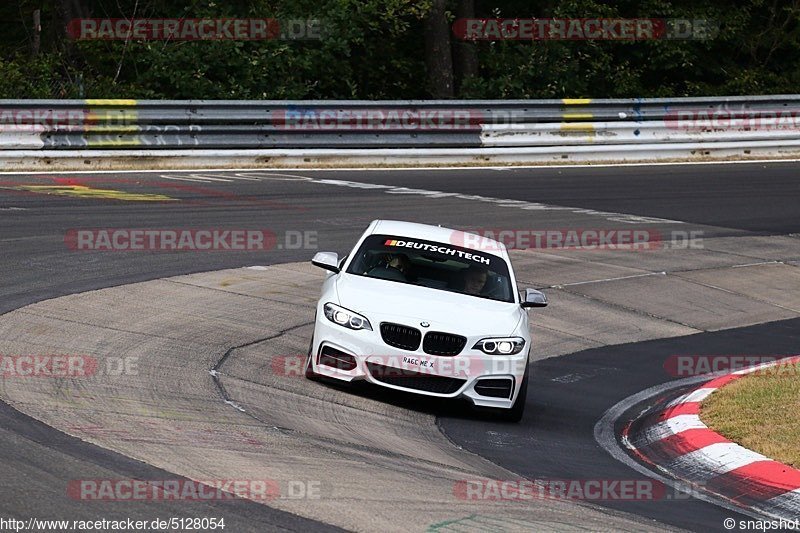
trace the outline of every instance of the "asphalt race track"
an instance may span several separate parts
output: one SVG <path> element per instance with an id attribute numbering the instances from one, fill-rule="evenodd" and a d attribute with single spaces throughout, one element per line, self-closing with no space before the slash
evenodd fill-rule
<path id="1" fill-rule="evenodd" d="M 789 354 L 795 352 L 800 338 L 800 320 L 790 320 L 745 328 L 589 350 L 555 359 L 536 362 L 532 368 L 535 377 L 527 406 L 533 413 L 525 424 L 514 426 L 486 422 L 486 433 L 476 434 L 468 419 L 444 417 L 441 422 L 442 428 L 453 440 L 501 465 L 530 479 L 632 479 L 630 469 L 621 463 L 608 460 L 605 450 L 598 448 L 592 436 L 594 426 L 607 409 L 623 398 L 664 381 L 663 360 L 670 355 L 697 352 L 720 354 L 756 354 L 764 351 L 766 338 L 772 353 Z M 695 499 L 627 502 L 605 502 L 612 508 L 637 514 L 686 529 L 721 529 L 723 518 L 737 516 L 732 512 Z M 580 379 L 564 383 L 564 373 L 580 368 Z M 630 415 L 640 412 L 634 408 Z"/>
<path id="2" fill-rule="evenodd" d="M 552 250 L 517 251 L 513 256 L 520 282 L 548 291 L 552 306 L 531 315 L 535 343 L 525 419 L 518 425 L 498 423 L 458 406 L 369 391 L 314 388 L 314 400 L 337 399 L 327 416 L 356 424 L 362 410 L 370 410 L 365 427 L 389 427 L 395 434 L 381 443 L 405 457 L 387 459 L 382 467 L 389 470 L 415 454 L 413 449 L 397 450 L 416 428 L 434 420 L 441 433 L 424 434 L 430 448 L 416 482 L 441 467 L 442 481 L 467 470 L 472 460 L 480 472 L 537 479 L 647 479 L 644 474 L 611 457 L 594 438 L 595 425 L 612 405 L 647 388 L 676 379 L 664 370 L 665 359 L 674 354 L 797 354 L 800 337 L 800 180 L 800 163 L 766 163 L 579 168 L 334 171 L 236 171 L 70 174 L 4 174 L 0 178 L 0 323 L 0 355 L 47 336 L 45 329 L 2 327 L 39 312 L 21 309 L 41 302 L 41 317 L 57 308 L 61 322 L 75 321 L 79 333 L 85 316 L 52 299 L 100 289 L 118 288 L 87 295 L 86 314 L 108 295 L 116 298 L 110 322 L 126 307 L 125 285 L 190 275 L 173 300 L 178 303 L 212 282 L 216 271 L 307 262 L 317 249 L 345 253 L 372 218 L 409 220 L 467 229 L 645 229 L 663 236 L 701 234 L 702 245 L 644 252 Z M 65 519 L 224 516 L 231 531 L 359 529 L 377 528 L 355 512 L 340 521 L 329 520 L 335 507 L 303 512 L 303 508 L 239 500 L 202 502 L 87 502 L 68 498 L 64 488 L 70 480 L 93 478 L 165 479 L 191 467 L 161 465 L 113 443 L 113 435 L 91 440 L 73 428 L 75 412 L 48 409 L 30 400 L 59 395 L 39 383 L 28 385 L 0 380 L 0 396 L 21 410 L 0 401 L 0 458 L 6 471 L 0 489 L 0 517 Z M 277 245 L 268 252 L 168 252 L 74 251 L 66 235 L 76 228 L 177 228 L 266 229 L 276 235 Z M 657 501 L 600 501 L 574 506 L 574 523 L 561 521 L 562 529 L 605 522 L 609 528 L 721 530 L 724 518 L 748 518 L 712 500 L 674 498 Z M 285 427 L 293 412 L 275 413 L 263 392 L 276 383 L 260 376 L 244 381 L 259 355 L 231 341 L 234 352 L 226 368 L 221 361 L 222 383 L 258 424 Z M 308 304 L 318 296 L 318 278 L 290 264 L 304 279 L 292 288 L 304 309 L 280 319 L 275 335 L 298 328 L 286 351 L 307 342 Z M 466 530 L 505 526 L 465 511 L 444 522 L 416 524 L 420 529 Z M 292 431 L 328 439 L 329 421 L 310 418 Z M 291 383 L 292 395 L 323 385 L 299 380 Z M 541 507 L 559 517 L 563 509 L 548 502 L 511 503 Z M 267 329 L 256 344 L 262 353 L 272 353 Z M 279 283 L 275 282 L 276 303 L 288 305 Z M 511 529 L 525 529 L 524 517 L 504 525 Z M 214 392 L 212 376 L 202 375 L 203 386 Z M 386 456 L 369 449 L 360 451 L 373 459 Z M 240 269 L 220 275 L 237 279 Z M 226 339 L 207 339 L 209 343 L 225 344 Z M 236 322 L 235 308 L 225 318 Z M 156 286 L 143 283 L 142 294 Z M 184 327 L 200 327 L 187 318 Z"/>

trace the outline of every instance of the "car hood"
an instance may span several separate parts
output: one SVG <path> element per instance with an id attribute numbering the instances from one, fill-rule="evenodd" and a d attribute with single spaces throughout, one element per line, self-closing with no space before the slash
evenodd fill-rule
<path id="1" fill-rule="evenodd" d="M 346 308 L 365 315 L 377 329 L 379 322 L 394 321 L 416 327 L 421 322 L 429 322 L 431 331 L 443 330 L 466 335 L 512 335 L 524 313 L 518 304 L 491 300 L 452 292 L 396 282 L 347 274 L 338 277 L 336 289 L 341 305 Z"/>

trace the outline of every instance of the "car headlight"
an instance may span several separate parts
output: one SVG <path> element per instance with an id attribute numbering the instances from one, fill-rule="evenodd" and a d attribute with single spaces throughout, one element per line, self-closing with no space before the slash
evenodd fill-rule
<path id="1" fill-rule="evenodd" d="M 478 349 L 489 355 L 513 355 L 519 353 L 523 348 L 525 344 L 524 338 L 516 337 L 507 337 L 505 338 L 488 338 L 480 340 L 473 347 L 473 349 Z"/>
<path id="2" fill-rule="evenodd" d="M 368 319 L 352 311 L 331 303 L 324 304 L 324 314 L 329 320 L 339 325 L 350 329 L 357 330 L 365 329 L 371 331 L 372 327 Z"/>

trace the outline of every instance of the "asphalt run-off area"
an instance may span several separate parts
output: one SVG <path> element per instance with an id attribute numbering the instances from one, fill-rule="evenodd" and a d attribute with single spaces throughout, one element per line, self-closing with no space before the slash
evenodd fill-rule
<path id="1" fill-rule="evenodd" d="M 675 357 L 781 357 L 797 354 L 800 343 L 800 162 L 769 163 L 642 165 L 585 167 L 340 170 L 237 170 L 3 174 L 0 178 L 0 355 L 4 356 L 0 393 L 0 455 L 6 472 L 0 491 L 0 516 L 74 520 L 224 517 L 229 531 L 404 530 L 424 531 L 659 530 L 724 531 L 726 518 L 744 522 L 769 516 L 698 486 L 687 492 L 679 479 L 625 451 L 622 430 L 647 410 L 674 400 L 704 379 L 676 371 Z M 307 352 L 324 272 L 309 263 L 318 250 L 346 254 L 373 219 L 405 220 L 506 237 L 519 286 L 543 290 L 551 305 L 529 312 L 533 340 L 525 416 L 519 424 L 500 422 L 465 405 L 364 386 L 348 387 L 304 379 L 298 365 Z M 208 498 L 163 497 L 198 487 L 213 491 Z M 137 490 L 131 480 L 151 482 Z"/>

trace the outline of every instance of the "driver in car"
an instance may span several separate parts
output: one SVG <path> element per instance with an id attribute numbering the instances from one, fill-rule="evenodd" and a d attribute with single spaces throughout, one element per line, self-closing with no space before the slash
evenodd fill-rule
<path id="1" fill-rule="evenodd" d="M 473 295 L 480 295 L 485 286 L 488 276 L 488 271 L 483 267 L 476 265 L 470 265 L 463 274 L 464 284 L 463 292 Z"/>
<path id="2" fill-rule="evenodd" d="M 393 255 L 388 262 L 387 266 L 398 270 L 405 275 L 408 276 L 409 274 L 411 263 L 407 255 L 402 253 L 394 254 Z"/>

